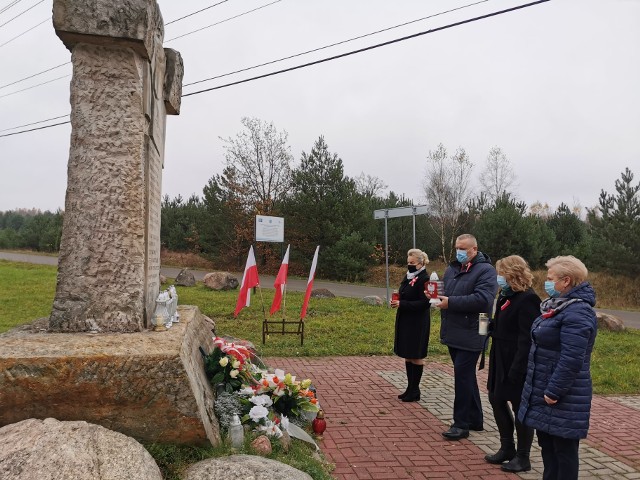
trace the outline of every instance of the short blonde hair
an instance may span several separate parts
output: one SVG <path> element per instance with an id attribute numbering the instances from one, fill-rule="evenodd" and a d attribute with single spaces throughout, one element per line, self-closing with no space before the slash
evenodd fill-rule
<path id="1" fill-rule="evenodd" d="M 496 269 L 499 274 L 504 276 L 511 289 L 515 292 L 525 291 L 531 287 L 533 283 L 533 275 L 527 262 L 521 257 L 517 255 L 512 255 L 496 261 Z"/>
<path id="2" fill-rule="evenodd" d="M 423 265 L 425 265 L 429 263 L 429 261 L 428 257 L 426 253 L 419 249 L 410 249 L 407 253 L 408 257 L 412 256 L 419 260 L 419 262 Z"/>
<path id="3" fill-rule="evenodd" d="M 548 269 L 553 269 L 555 273 L 562 277 L 569 277 L 571 281 L 571 287 L 575 286 L 585 281 L 588 275 L 588 270 L 582 261 L 571 255 L 566 256 L 557 256 L 547 261 L 545 265 Z"/>

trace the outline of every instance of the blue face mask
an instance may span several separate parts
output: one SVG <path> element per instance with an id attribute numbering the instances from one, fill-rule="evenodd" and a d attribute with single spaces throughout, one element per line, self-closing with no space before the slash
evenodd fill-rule
<path id="1" fill-rule="evenodd" d="M 468 257 L 467 252 L 466 250 L 457 249 L 456 252 L 456 260 L 462 264 L 466 263 L 468 261 Z"/>
<path id="2" fill-rule="evenodd" d="M 500 288 L 505 292 L 509 290 L 510 288 L 509 284 L 507 282 L 504 276 L 500 275 L 498 275 L 497 278 L 497 282 Z"/>
<path id="3" fill-rule="evenodd" d="M 559 291 L 555 289 L 555 282 L 550 280 L 546 280 L 544 286 L 545 290 L 548 295 L 553 298 L 559 296 L 560 292 Z"/>

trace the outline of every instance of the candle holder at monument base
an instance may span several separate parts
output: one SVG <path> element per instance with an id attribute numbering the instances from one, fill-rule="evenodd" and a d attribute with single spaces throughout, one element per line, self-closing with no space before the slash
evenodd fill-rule
<path id="1" fill-rule="evenodd" d="M 323 440 L 323 434 L 326 429 L 326 421 L 324 417 L 324 412 L 321 408 L 317 413 L 316 418 L 312 422 L 312 427 L 314 434 L 318 440 Z"/>

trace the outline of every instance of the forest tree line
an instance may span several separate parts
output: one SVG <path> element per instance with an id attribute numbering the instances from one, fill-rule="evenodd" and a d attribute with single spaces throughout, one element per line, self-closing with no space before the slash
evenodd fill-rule
<path id="1" fill-rule="evenodd" d="M 318 265 L 318 276 L 328 279 L 355 281 L 364 279 L 369 266 L 384 264 L 384 221 L 373 219 L 374 210 L 419 204 L 394 192 L 384 193 L 386 186 L 381 179 L 363 173 L 354 179 L 345 174 L 342 160 L 320 135 L 308 152 L 303 152 L 296 166 L 288 146 L 286 132 L 277 130 L 274 125 L 254 118 L 243 118 L 244 129 L 236 137 L 225 139 L 225 169 L 208 179 L 201 196 L 162 198 L 161 241 L 164 249 L 202 255 L 221 269 L 242 270 L 249 246 L 254 244 L 258 263 L 267 271 L 276 271 L 282 257 L 283 245 L 271 243 L 254 243 L 255 215 L 279 216 L 285 218 L 285 244 L 291 244 L 290 273 L 306 274 L 316 245 L 321 245 L 321 260 Z M 529 206 L 517 199 L 512 190 L 515 178 L 509 160 L 499 147 L 494 147 L 489 153 L 480 178 L 481 194 L 471 190 L 472 163 L 462 147 L 450 154 L 442 144 L 427 154 L 423 192 L 429 214 L 416 216 L 416 246 L 426 251 L 430 258 L 449 261 L 455 256 L 454 245 L 457 234 L 471 232 L 478 238 L 480 250 L 495 260 L 514 253 L 523 256 L 534 269 L 543 267 L 546 260 L 557 255 L 572 254 L 583 260 L 588 268 L 631 276 L 640 273 L 640 183 L 634 183 L 634 174 L 627 168 L 615 182 L 613 193 L 602 190 L 596 207 L 586 209 L 586 218 L 581 218 L 580 211 L 563 203 L 554 212 L 539 203 Z M 18 210 L 0 213 L 0 248 L 56 252 L 60 246 L 63 212 Z M 413 245 L 413 222 L 411 217 L 388 219 L 389 263 L 404 265 L 407 251 Z"/>

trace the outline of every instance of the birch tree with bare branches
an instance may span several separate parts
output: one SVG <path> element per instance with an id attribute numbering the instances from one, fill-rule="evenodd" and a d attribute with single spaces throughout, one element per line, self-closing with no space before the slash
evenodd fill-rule
<path id="1" fill-rule="evenodd" d="M 480 183 L 484 193 L 492 203 L 505 194 L 510 193 L 509 189 L 516 185 L 516 177 L 510 162 L 506 155 L 499 146 L 494 146 L 489 152 L 484 169 L 480 176 Z"/>
<path id="2" fill-rule="evenodd" d="M 458 148 L 454 154 L 450 157 L 443 144 L 439 144 L 435 151 L 429 151 L 427 158 L 427 169 L 425 181 L 423 186 L 429 211 L 428 217 L 430 225 L 440 240 L 443 260 L 447 262 L 453 258 L 456 237 L 462 233 L 461 229 L 464 223 L 465 212 L 472 196 L 470 182 L 473 165 L 463 147 Z"/>
<path id="3" fill-rule="evenodd" d="M 291 183 L 291 165 L 293 157 L 287 144 L 288 136 L 287 131 L 278 131 L 273 124 L 254 118 L 245 117 L 240 121 L 246 129 L 237 134 L 235 138 L 224 139 L 225 156 L 227 168 L 234 172 L 234 178 L 237 183 L 238 193 L 244 199 L 245 207 L 249 210 L 255 209 L 255 213 L 267 215 L 271 214 L 279 203 L 283 201 Z"/>

